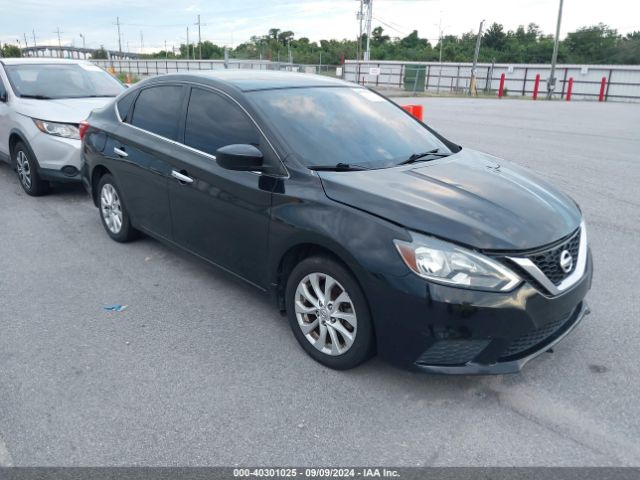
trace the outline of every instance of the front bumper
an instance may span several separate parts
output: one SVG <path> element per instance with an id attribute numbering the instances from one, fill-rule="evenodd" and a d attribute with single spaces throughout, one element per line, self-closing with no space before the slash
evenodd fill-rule
<path id="1" fill-rule="evenodd" d="M 38 161 L 40 174 L 43 179 L 58 182 L 79 182 L 82 163 L 80 152 L 81 144 L 80 140 L 63 138 L 38 132 L 28 141 Z"/>
<path id="2" fill-rule="evenodd" d="M 584 298 L 590 288 L 593 270 L 591 254 L 589 251 L 584 275 L 573 287 L 557 296 L 545 296 L 526 282 L 510 293 L 481 292 L 429 283 L 412 274 L 401 278 L 377 279 L 366 286 L 378 341 L 378 355 L 402 367 L 430 373 L 455 374 L 501 374 L 519 372 L 526 363 L 552 347 L 572 332 L 589 311 Z"/>

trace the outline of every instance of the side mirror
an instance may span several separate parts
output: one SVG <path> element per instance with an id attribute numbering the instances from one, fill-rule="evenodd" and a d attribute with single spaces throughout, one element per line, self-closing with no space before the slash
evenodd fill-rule
<path id="1" fill-rule="evenodd" d="M 239 171 L 258 171 L 262 169 L 263 165 L 263 155 L 261 151 L 253 145 L 245 144 L 233 144 L 219 148 L 216 152 L 216 158 L 217 162 L 222 168 Z"/>
<path id="2" fill-rule="evenodd" d="M 7 93 L 6 91 L 2 91 L 1 93 L 0 91 L 0 102 L 7 102 Z"/>

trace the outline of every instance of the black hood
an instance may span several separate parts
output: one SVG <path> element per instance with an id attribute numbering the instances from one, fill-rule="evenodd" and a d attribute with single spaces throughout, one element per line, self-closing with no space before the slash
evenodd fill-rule
<path id="1" fill-rule="evenodd" d="M 484 250 L 526 250 L 549 244 L 571 233 L 580 226 L 581 214 L 576 205 L 571 199 L 546 182 L 532 175 L 521 168 L 488 155 L 464 148 L 458 153 L 446 158 L 400 167 L 367 171 L 339 172 L 319 172 L 327 196 L 334 200 L 368 212 L 414 230 Z"/>

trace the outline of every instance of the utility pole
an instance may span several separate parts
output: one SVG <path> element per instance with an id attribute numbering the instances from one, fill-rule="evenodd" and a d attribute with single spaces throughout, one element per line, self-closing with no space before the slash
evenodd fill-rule
<path id="1" fill-rule="evenodd" d="M 203 26 L 200 19 L 200 14 L 198 14 L 197 17 L 197 22 L 194 24 L 198 26 L 198 38 L 199 56 L 200 61 L 202 58 L 202 52 L 201 31 L 201 26 Z M 195 56 L 195 51 L 194 53 L 194 58 Z"/>
<path id="2" fill-rule="evenodd" d="M 58 43 L 60 50 L 61 48 L 61 39 L 60 34 L 64 32 L 61 32 L 59 28 L 59 26 L 56 31 L 53 33 L 57 33 Z"/>
<path id="3" fill-rule="evenodd" d="M 373 0 L 364 0 L 367 5 L 367 16 L 366 21 L 367 37 L 365 57 L 365 61 L 370 62 L 370 39 L 371 35 L 372 17 L 372 4 Z"/>
<path id="4" fill-rule="evenodd" d="M 26 49 L 28 47 L 27 38 L 26 40 L 26 35 L 24 32 L 23 34 L 25 46 Z"/>
<path id="5" fill-rule="evenodd" d="M 120 27 L 119 17 L 117 17 L 116 25 L 117 25 L 118 38 L 118 42 L 119 52 L 120 56 L 122 56 L 121 34 Z"/>
<path id="6" fill-rule="evenodd" d="M 143 53 L 144 45 L 143 35 L 143 31 L 141 29 L 140 33 L 140 37 L 141 47 L 140 53 Z"/>
<path id="7" fill-rule="evenodd" d="M 477 96 L 476 82 L 477 72 L 477 65 L 479 54 L 482 35 L 483 24 L 485 20 L 481 20 L 480 24 L 474 53 L 469 90 L 469 95 Z"/>
<path id="8" fill-rule="evenodd" d="M 190 54 L 189 49 L 190 51 L 189 36 L 189 28 L 187 25 L 186 31 L 187 41 L 187 60 L 189 60 Z"/>
<path id="9" fill-rule="evenodd" d="M 556 82 L 555 73 L 556 64 L 559 45 L 559 40 L 561 24 L 561 20 L 563 7 L 563 0 L 560 0 L 559 4 L 559 8 L 557 22 L 556 32 L 554 42 L 554 47 L 552 55 L 551 67 L 550 76 L 547 82 L 547 99 L 551 99 L 554 91 Z"/>
<path id="10" fill-rule="evenodd" d="M 165 49 L 164 47 L 165 53 L 165 59 L 169 59 L 168 58 L 167 41 L 166 40 L 164 41 Z"/>
<path id="11" fill-rule="evenodd" d="M 33 38 L 33 46 L 35 47 L 37 46 L 36 42 L 36 38 L 35 31 L 33 28 L 32 32 Z"/>
<path id="12" fill-rule="evenodd" d="M 439 71 L 437 87 L 437 93 L 440 89 L 441 80 L 442 76 L 442 59 L 443 41 L 442 18 L 442 10 L 440 13 L 440 19 L 438 24 L 435 24 L 438 26 L 439 36 Z"/>
<path id="13" fill-rule="evenodd" d="M 357 60 L 359 61 L 361 60 L 362 50 L 362 32 L 363 10 L 363 0 L 360 0 L 360 7 L 359 11 L 356 16 L 359 21 L 359 32 L 357 46 Z"/>

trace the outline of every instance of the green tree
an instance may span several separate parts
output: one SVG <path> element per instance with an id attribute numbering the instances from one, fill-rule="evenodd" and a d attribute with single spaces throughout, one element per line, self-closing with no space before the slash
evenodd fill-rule
<path id="1" fill-rule="evenodd" d="M 108 54 L 106 50 L 105 50 L 103 46 L 102 45 L 99 49 L 95 50 L 91 57 L 94 59 L 108 59 Z"/>
<path id="2" fill-rule="evenodd" d="M 21 49 L 17 46 L 9 44 L 5 44 L 1 49 L 2 57 L 22 57 L 22 53 Z"/>
<path id="3" fill-rule="evenodd" d="M 594 26 L 580 28 L 579 30 L 569 33 L 563 43 L 566 47 L 571 63 L 607 63 L 613 54 L 619 38 L 616 30 L 608 27 L 607 25 L 601 23 Z"/>

